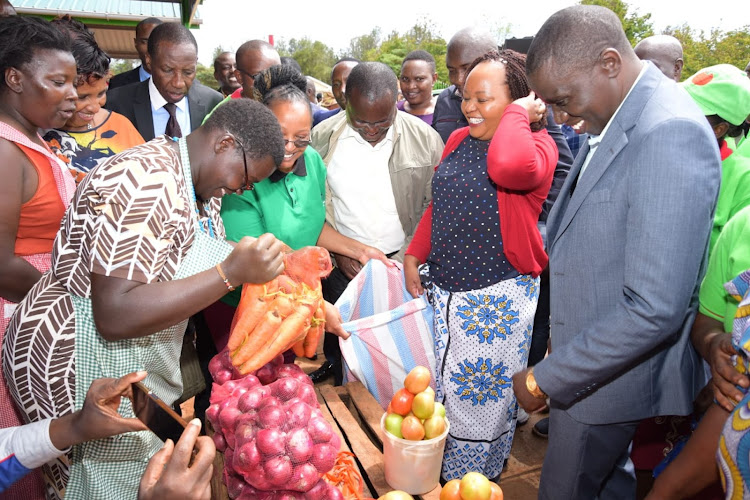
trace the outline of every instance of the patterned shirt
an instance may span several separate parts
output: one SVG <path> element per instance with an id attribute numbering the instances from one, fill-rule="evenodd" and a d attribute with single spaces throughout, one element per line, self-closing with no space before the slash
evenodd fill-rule
<path id="1" fill-rule="evenodd" d="M 489 177 L 487 170 L 487 153 L 490 142 L 467 136 L 458 147 L 443 160 L 436 171 L 432 183 L 433 210 L 432 215 L 432 246 L 429 258 L 431 277 L 438 286 L 452 292 L 475 290 L 489 286 L 519 274 L 507 260 L 504 253 L 498 212 L 497 187 Z"/>
<path id="2" fill-rule="evenodd" d="M 83 297 L 90 297 L 91 283 L 90 272 L 146 283 L 171 280 L 195 238 L 195 227 L 191 220 L 191 200 L 194 195 L 187 190 L 178 151 L 171 139 L 161 137 L 117 155 L 91 171 L 80 184 L 53 248 L 53 268 L 58 279 L 70 293 Z M 205 228 L 209 216 L 216 234 L 224 237 L 225 231 L 220 216 L 220 199 L 212 198 L 206 205 L 206 214 L 200 219 Z"/>

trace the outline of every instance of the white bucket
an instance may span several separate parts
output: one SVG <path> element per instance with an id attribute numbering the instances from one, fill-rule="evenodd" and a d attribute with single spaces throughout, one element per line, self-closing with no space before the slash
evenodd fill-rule
<path id="1" fill-rule="evenodd" d="M 439 482 L 445 443 L 451 424 L 446 420 L 446 430 L 439 436 L 428 440 L 414 441 L 397 438 L 385 430 L 385 421 L 386 413 L 381 419 L 381 428 L 383 435 L 383 450 L 386 482 L 394 489 L 404 491 L 412 495 L 418 495 L 430 492 L 437 486 Z"/>

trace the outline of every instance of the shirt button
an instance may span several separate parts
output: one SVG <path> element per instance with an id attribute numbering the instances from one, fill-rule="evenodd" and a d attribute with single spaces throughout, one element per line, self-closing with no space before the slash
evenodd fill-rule
<path id="1" fill-rule="evenodd" d="M 294 190 L 294 188 L 290 188 L 290 191 L 293 192 Z"/>

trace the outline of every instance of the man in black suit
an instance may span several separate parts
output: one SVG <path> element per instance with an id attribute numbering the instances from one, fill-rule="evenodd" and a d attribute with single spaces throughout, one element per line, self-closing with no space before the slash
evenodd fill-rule
<path id="1" fill-rule="evenodd" d="M 109 90 L 126 85 L 143 81 L 151 77 L 146 63 L 147 45 L 149 37 L 154 28 L 164 22 L 158 18 L 150 17 L 139 22 L 136 26 L 134 45 L 141 61 L 141 65 L 131 70 L 119 74 L 112 77 L 109 83 Z"/>
<path id="2" fill-rule="evenodd" d="M 177 23 L 163 23 L 155 28 L 149 38 L 146 59 L 147 66 L 152 70 L 151 78 L 142 82 L 121 87 L 109 92 L 106 107 L 127 117 L 146 141 L 166 133 L 171 136 L 183 137 L 200 126 L 204 118 L 222 99 L 221 94 L 195 81 L 197 58 L 197 43 L 188 29 Z"/>

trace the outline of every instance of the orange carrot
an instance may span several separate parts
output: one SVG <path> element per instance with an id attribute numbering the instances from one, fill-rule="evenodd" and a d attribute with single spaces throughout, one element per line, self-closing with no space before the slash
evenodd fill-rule
<path id="1" fill-rule="evenodd" d="M 272 352 L 271 359 L 283 351 L 284 348 L 303 339 L 309 327 L 314 312 L 309 308 L 305 306 L 299 306 L 292 315 L 288 317 L 282 322 L 277 331 L 263 350 Z"/>
<path id="2" fill-rule="evenodd" d="M 239 371 L 244 374 L 257 369 L 269 362 L 275 357 L 298 341 L 303 339 L 305 333 L 309 328 L 310 321 L 313 313 L 307 306 L 299 306 L 292 315 L 283 320 L 270 338 L 267 338 L 266 344 L 257 350 L 257 352 L 240 367 Z"/>
<path id="3" fill-rule="evenodd" d="M 304 339 L 295 343 L 294 343 L 292 347 L 293 351 L 297 357 L 302 357 L 305 355 L 304 344 L 305 340 Z"/>
<path id="4" fill-rule="evenodd" d="M 242 307 L 238 307 L 236 312 L 235 317 L 227 345 L 229 352 L 232 353 L 239 348 L 249 333 L 253 331 L 264 316 L 268 308 L 268 300 L 258 297 L 251 302 L 241 302 Z"/>
<path id="5" fill-rule="evenodd" d="M 249 333 L 245 341 L 232 357 L 232 363 L 236 366 L 242 365 L 256 355 L 256 354 L 274 333 L 282 322 L 281 318 L 276 311 L 268 311 L 263 318 L 263 320 L 253 331 Z M 248 372 L 240 372 L 244 374 Z M 263 365 L 259 365 L 257 368 Z"/>
<path id="6" fill-rule="evenodd" d="M 294 312 L 295 308 L 295 304 L 292 298 L 285 293 L 279 291 L 269 306 L 269 310 L 276 310 L 282 318 L 286 318 Z"/>
<path id="7" fill-rule="evenodd" d="M 292 294 L 296 292 L 298 287 L 298 283 L 290 277 L 286 275 L 280 275 L 278 278 L 278 289 L 285 293 Z"/>
<path id="8" fill-rule="evenodd" d="M 320 337 L 323 334 L 325 322 L 325 302 L 321 300 L 321 305 L 316 311 L 313 318 L 313 323 L 304 341 L 304 356 L 311 357 L 315 355 Z"/>
<path id="9" fill-rule="evenodd" d="M 242 288 L 240 301 L 234 315 L 230 330 L 233 331 L 237 322 L 238 322 L 243 310 L 246 306 L 245 304 L 251 304 L 254 298 L 262 297 L 265 292 L 264 286 L 256 284 L 245 284 Z"/>

